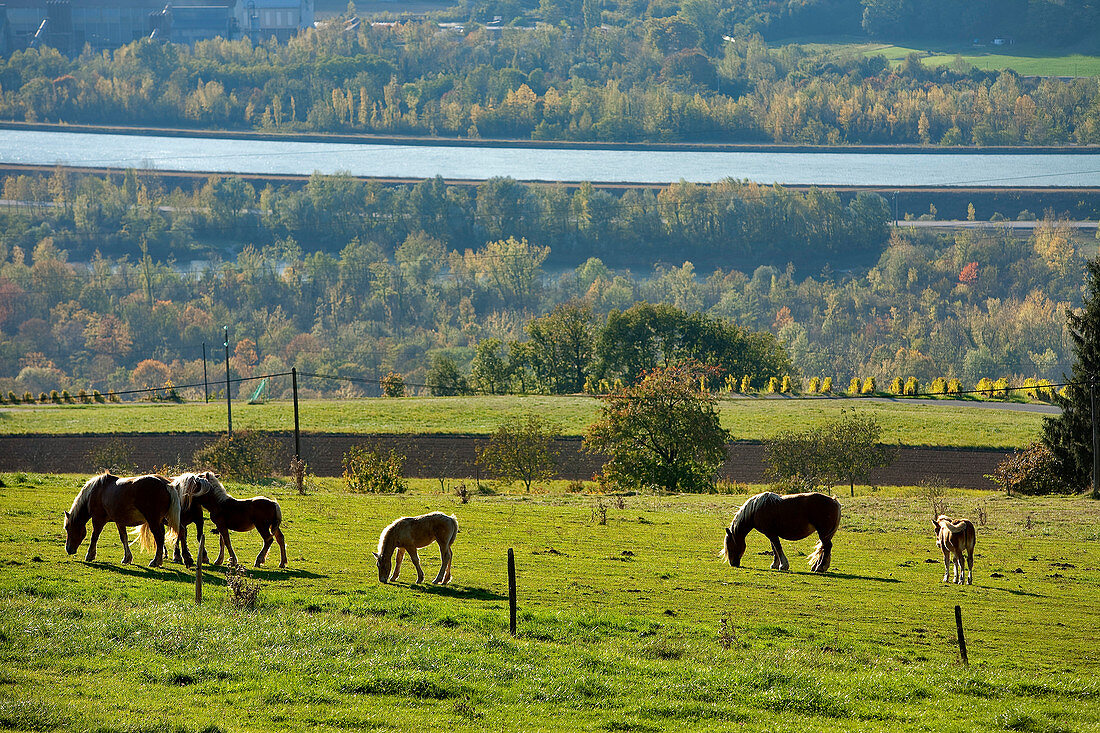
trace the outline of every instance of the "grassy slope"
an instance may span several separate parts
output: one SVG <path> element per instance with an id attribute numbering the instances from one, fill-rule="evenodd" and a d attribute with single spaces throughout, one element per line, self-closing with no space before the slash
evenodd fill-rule
<path id="1" fill-rule="evenodd" d="M 593 498 L 552 495 L 478 497 L 463 507 L 452 497 L 423 492 L 402 497 L 346 496 L 330 490 L 300 498 L 273 484 L 258 489 L 281 500 L 292 567 L 257 571 L 263 586 L 259 611 L 247 614 L 230 609 L 220 568 L 207 572 L 206 603 L 197 611 L 190 577 L 174 564 L 160 570 L 121 566 L 118 539 L 105 532 L 95 564 L 64 556 L 60 518 L 83 477 L 6 476 L 0 500 L 0 727 L 25 730 L 146 729 L 161 725 L 232 730 L 726 730 L 743 725 L 745 730 L 1078 730 L 1100 726 L 1100 662 L 1090 643 L 1100 619 L 1094 600 L 1100 581 L 1100 504 L 1077 498 L 1027 501 L 977 495 L 952 497 L 951 509 L 973 516 L 981 501 L 990 520 L 980 530 L 974 587 L 944 586 L 923 502 L 900 494 L 846 500 L 843 527 L 836 540 L 833 572 L 821 578 L 804 571 L 811 540 L 786 544 L 794 573 L 767 571 L 766 540 L 753 534 L 742 570 L 731 569 L 714 558 L 723 529 L 744 497 L 626 497 L 625 509 L 610 508 L 606 527 L 593 522 Z M 445 589 L 379 584 L 369 552 L 381 527 L 393 517 L 430 509 L 456 511 L 462 528 L 455 547 L 455 585 Z M 507 637 L 505 554 L 515 547 L 521 612 L 518 640 Z M 952 608 L 962 605 L 972 667 L 958 666 Z M 234 536 L 242 559 L 258 550 L 258 536 Z M 439 557 L 432 548 L 423 553 L 426 574 L 435 573 Z M 727 619 L 729 649 L 717 640 L 722 618 Z M 230 486 L 232 493 L 248 495 L 258 487 Z"/>
<path id="2" fill-rule="evenodd" d="M 722 421 L 736 439 L 763 440 L 784 429 L 801 429 L 851 409 L 877 416 L 883 427 L 883 440 L 908 445 L 971 447 L 1019 447 L 1036 438 L 1041 430 L 1041 414 L 973 406 L 922 405 L 899 401 L 887 403 L 839 399 L 736 399 L 722 401 Z M 531 411 L 558 421 L 564 434 L 579 435 L 598 414 L 598 401 L 588 397 L 506 396 L 498 397 L 374 399 L 335 401 L 305 400 L 300 403 L 300 423 L 302 431 L 370 433 L 455 433 L 490 434 L 504 419 Z M 225 429 L 225 404 L 136 404 L 81 406 L 15 406 L 0 409 L 0 433 L 75 433 L 219 431 Z M 285 431 L 293 430 L 293 414 L 290 402 L 276 401 L 261 405 L 234 404 L 234 428 Z"/>
<path id="3" fill-rule="evenodd" d="M 881 55 L 897 65 L 911 53 L 917 53 L 926 67 L 933 67 L 941 65 L 950 66 L 958 55 L 967 63 L 984 70 L 997 70 L 1012 69 L 1023 76 L 1100 76 L 1100 55 L 1085 53 L 1068 53 L 1058 56 L 1047 50 L 1035 50 L 1020 46 L 998 46 L 988 45 L 978 48 L 967 45 L 958 48 L 926 47 L 922 48 L 863 42 L 847 43 L 807 43 L 806 47 L 821 50 L 830 50 L 840 53 L 857 53 L 865 55 Z"/>

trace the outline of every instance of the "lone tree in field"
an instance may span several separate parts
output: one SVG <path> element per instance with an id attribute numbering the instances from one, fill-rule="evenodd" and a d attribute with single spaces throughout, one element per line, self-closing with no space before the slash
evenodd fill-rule
<path id="1" fill-rule="evenodd" d="M 1090 389 L 1095 381 L 1095 388 L 1100 391 L 1100 258 L 1087 261 L 1086 268 L 1088 277 L 1087 290 L 1080 311 L 1067 311 L 1067 319 L 1075 357 L 1071 375 L 1064 397 L 1058 394 L 1055 399 L 1062 408 L 1062 414 L 1044 420 L 1043 440 L 1057 459 L 1060 478 L 1074 491 L 1084 491 L 1090 485 L 1093 461 L 1093 450 Z M 1100 498 L 1094 490 L 1093 498 Z"/>
<path id="2" fill-rule="evenodd" d="M 600 419 L 588 427 L 584 442 L 586 450 L 610 457 L 603 469 L 604 475 L 618 485 L 638 488 L 657 487 L 672 492 L 696 492 L 709 490 L 725 457 L 729 432 L 721 427 L 715 397 L 699 390 L 700 379 L 705 376 L 705 368 L 695 363 L 655 369 L 644 374 L 639 383 L 606 396 Z"/>
<path id="3" fill-rule="evenodd" d="M 765 457 L 771 476 L 801 490 L 812 490 L 822 486 L 847 483 L 854 497 L 854 482 L 865 478 L 874 469 L 890 465 L 896 456 L 896 448 L 880 443 L 881 428 L 874 416 L 851 414 L 831 419 L 820 425 L 799 432 L 787 431 L 779 433 L 765 444 Z"/>
<path id="4" fill-rule="evenodd" d="M 556 424 L 535 414 L 528 414 L 523 417 L 511 420 L 499 426 L 490 439 L 489 445 L 478 451 L 477 461 L 496 477 L 505 481 L 521 481 L 528 493 L 534 481 L 552 478 L 555 473 L 553 439 L 560 431 Z"/>

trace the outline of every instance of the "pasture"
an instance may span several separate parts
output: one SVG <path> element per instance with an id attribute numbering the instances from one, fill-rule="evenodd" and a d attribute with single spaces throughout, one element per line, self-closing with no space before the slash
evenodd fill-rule
<path id="1" fill-rule="evenodd" d="M 1018 448 L 1039 437 L 1043 414 L 1007 408 L 1004 403 L 975 401 L 925 401 L 822 397 L 804 398 L 727 398 L 720 401 L 721 421 L 737 440 L 766 440 L 782 430 L 802 430 L 852 409 L 878 418 L 885 442 L 914 446 Z M 300 423 L 302 431 L 325 432 L 417 434 L 427 433 L 490 434 L 504 421 L 531 412 L 559 423 L 563 435 L 580 435 L 599 413 L 599 400 L 585 396 L 512 395 L 465 397 L 422 397 L 328 400 L 300 400 Z M 145 432 L 217 432 L 226 429 L 225 402 L 133 403 L 97 405 L 19 405 L 0 408 L 0 432 L 11 434 L 49 434 Z M 253 405 L 235 401 L 232 410 L 235 430 L 293 431 L 293 407 L 287 399 Z"/>
<path id="2" fill-rule="evenodd" d="M 1036 76 L 1089 77 L 1100 76 L 1100 56 L 1090 53 L 1069 53 L 1056 55 L 1046 50 L 1028 48 L 1024 45 L 1000 46 L 989 44 L 982 46 L 963 45 L 956 48 L 936 46 L 923 47 L 901 46 L 882 43 L 859 42 L 855 43 L 814 43 L 800 44 L 810 49 L 831 51 L 840 54 L 882 55 L 895 66 L 901 63 L 910 53 L 917 53 L 925 67 L 951 66 L 957 58 L 979 69 L 997 71 L 1011 69 L 1023 76 Z"/>
<path id="3" fill-rule="evenodd" d="M 1028 499 L 973 493 L 948 496 L 948 512 L 976 520 L 978 539 L 973 586 L 942 585 L 942 556 L 934 543 L 929 504 L 913 490 L 886 488 L 845 499 L 829 574 L 809 574 L 805 560 L 816 539 L 784 544 L 792 573 L 770 572 L 767 539 L 753 532 L 740 570 L 717 560 L 724 528 L 746 496 L 631 496 L 619 497 L 566 494 L 558 484 L 531 494 L 477 494 L 465 505 L 424 480 L 403 496 L 347 495 L 334 480 L 301 497 L 278 481 L 258 487 L 226 483 L 233 496 L 271 495 L 282 503 L 290 568 L 267 567 L 251 573 L 262 585 L 256 611 L 233 609 L 220 567 L 206 570 L 205 604 L 195 607 L 192 575 L 176 564 L 150 570 L 148 554 L 123 567 L 119 539 L 105 531 L 96 563 L 64 555 L 61 516 L 86 476 L 7 474 L 0 477 L 0 728 L 20 730 L 602 730 L 805 730 L 1070 731 L 1100 727 L 1100 657 L 1093 648 L 1100 615 L 1095 600 L 1100 581 L 1100 504 L 1081 497 Z M 380 585 L 372 555 L 380 529 L 396 517 L 431 510 L 458 514 L 452 586 L 410 586 L 411 566 L 396 585 Z M 517 639 L 508 634 L 506 551 L 515 548 L 520 610 Z M 958 662 L 953 612 L 961 604 L 971 666 Z M 233 537 L 241 558 L 255 555 L 260 538 L 255 533 Z M 435 547 L 421 552 L 428 578 L 439 568 Z"/>

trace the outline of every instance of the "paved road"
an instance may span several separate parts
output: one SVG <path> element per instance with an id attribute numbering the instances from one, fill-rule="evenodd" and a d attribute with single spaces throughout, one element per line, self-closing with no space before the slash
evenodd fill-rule
<path id="1" fill-rule="evenodd" d="M 961 229 L 995 229 L 1006 228 L 1022 230 L 1033 230 L 1043 223 L 1042 221 L 1012 221 L 1008 220 L 1000 222 L 956 220 L 911 220 L 897 222 L 898 227 Z M 1059 220 L 1056 224 L 1074 229 L 1088 231 L 1096 231 L 1100 222 L 1087 220 L 1063 221 Z"/>

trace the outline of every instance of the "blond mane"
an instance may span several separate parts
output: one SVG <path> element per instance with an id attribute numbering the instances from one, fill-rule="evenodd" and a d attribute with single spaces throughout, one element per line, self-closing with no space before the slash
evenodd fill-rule
<path id="1" fill-rule="evenodd" d="M 100 474 L 88 480 L 83 486 L 76 496 L 70 509 L 69 514 L 76 516 L 86 508 L 92 493 L 96 488 L 108 479 L 118 479 L 106 470 Z"/>

